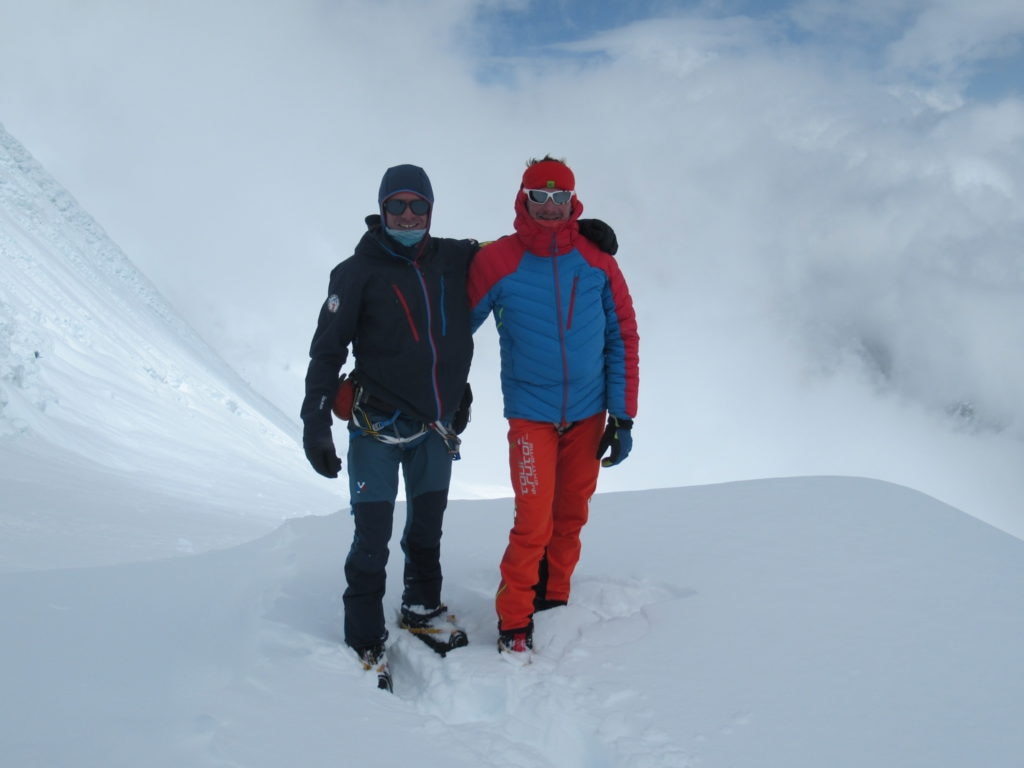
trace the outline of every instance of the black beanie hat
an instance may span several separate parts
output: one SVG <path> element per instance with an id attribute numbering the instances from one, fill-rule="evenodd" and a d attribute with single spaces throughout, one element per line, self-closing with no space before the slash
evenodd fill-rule
<path id="1" fill-rule="evenodd" d="M 426 172 L 420 167 L 409 164 L 404 164 L 388 168 L 381 181 L 378 196 L 378 201 L 381 205 L 388 198 L 400 192 L 412 192 L 429 201 L 432 206 L 434 199 L 431 184 Z"/>

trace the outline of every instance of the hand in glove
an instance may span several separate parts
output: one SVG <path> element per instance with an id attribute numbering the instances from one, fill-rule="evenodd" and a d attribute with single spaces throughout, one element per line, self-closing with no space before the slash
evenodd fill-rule
<path id="1" fill-rule="evenodd" d="M 452 420 L 452 429 L 457 435 L 461 434 L 466 429 L 471 417 L 471 405 L 473 401 L 473 394 L 469 383 L 467 381 L 460 404 Z"/>
<path id="2" fill-rule="evenodd" d="M 304 429 L 303 444 L 306 457 L 313 468 L 318 474 L 328 478 L 337 478 L 343 463 L 337 455 L 329 425 L 325 428 L 312 428 L 307 424 Z"/>
<path id="3" fill-rule="evenodd" d="M 600 460 L 603 467 L 609 467 L 617 465 L 627 458 L 632 448 L 631 430 L 633 425 L 633 420 L 610 416 L 604 433 L 600 441 L 596 458 Z M 612 453 L 606 458 L 601 458 L 610 447 Z"/>
<path id="4" fill-rule="evenodd" d="M 615 255 L 618 249 L 617 239 L 614 231 L 610 225 L 599 219 L 580 219 L 578 222 L 579 232 L 603 251 L 611 255 Z"/>

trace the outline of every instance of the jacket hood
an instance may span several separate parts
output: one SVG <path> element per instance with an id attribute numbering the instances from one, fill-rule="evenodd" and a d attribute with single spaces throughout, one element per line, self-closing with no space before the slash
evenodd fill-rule
<path id="1" fill-rule="evenodd" d="M 412 192 L 427 200 L 433 205 L 434 199 L 432 188 L 429 178 L 423 169 L 415 165 L 405 164 L 388 168 L 382 178 L 378 194 L 378 202 L 382 203 L 388 198 L 400 192 Z"/>
<path id="2" fill-rule="evenodd" d="M 417 195 L 430 202 L 430 209 L 427 215 L 426 229 L 428 233 L 431 225 L 434 199 L 431 183 L 426 173 L 421 167 L 409 164 L 404 164 L 388 168 L 382 178 L 378 193 L 379 210 L 382 222 L 386 221 L 383 207 L 384 201 L 396 194 L 403 192 L 409 192 Z"/>
<path id="3" fill-rule="evenodd" d="M 563 221 L 556 227 L 544 226 L 531 216 L 527 209 L 525 193 L 522 188 L 516 194 L 514 227 L 518 238 L 530 252 L 542 256 L 563 254 L 572 250 L 576 239 L 579 235 L 578 220 L 583 211 L 583 205 L 575 194 L 572 198 L 569 218 Z"/>

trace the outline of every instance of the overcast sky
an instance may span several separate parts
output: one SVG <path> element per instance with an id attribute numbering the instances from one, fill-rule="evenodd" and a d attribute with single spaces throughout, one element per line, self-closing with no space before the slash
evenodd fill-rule
<path id="1" fill-rule="evenodd" d="M 331 267 L 352 252 L 386 166 L 412 161 L 428 169 L 437 196 L 433 233 L 490 239 L 511 231 L 513 198 L 526 159 L 549 152 L 569 159 L 587 212 L 615 225 L 641 323 L 641 416 L 680 444 L 680 474 L 669 477 L 656 461 L 630 470 L 638 488 L 725 479 L 727 465 L 736 476 L 819 471 L 882 475 L 869 459 L 880 436 L 867 425 L 898 421 L 934 444 L 933 428 L 968 455 L 1018 458 L 1024 432 L 1024 106 L 1021 89 L 1024 6 L 1014 0 L 895 0 L 776 2 L 474 2 L 166 0 L 0 0 L 0 122 L 71 192 L 198 331 L 291 417 L 297 416 L 309 340 Z M 493 328 L 478 333 L 479 409 L 498 409 Z M 821 434 L 854 430 L 846 446 L 820 447 Z"/>

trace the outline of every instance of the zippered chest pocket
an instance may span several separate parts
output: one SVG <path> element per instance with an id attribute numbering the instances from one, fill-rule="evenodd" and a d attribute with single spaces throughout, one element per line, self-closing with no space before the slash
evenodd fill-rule
<path id="1" fill-rule="evenodd" d="M 600 322 L 604 316 L 604 311 L 602 294 L 604 285 L 603 276 L 591 270 L 584 270 L 574 274 L 567 289 L 563 294 L 566 329 L 571 330 L 589 326 L 590 323 Z"/>
<path id="2" fill-rule="evenodd" d="M 421 338 L 416 326 L 409 301 L 401 289 L 396 283 L 391 283 L 391 289 L 406 321 L 413 339 L 418 342 Z"/>

